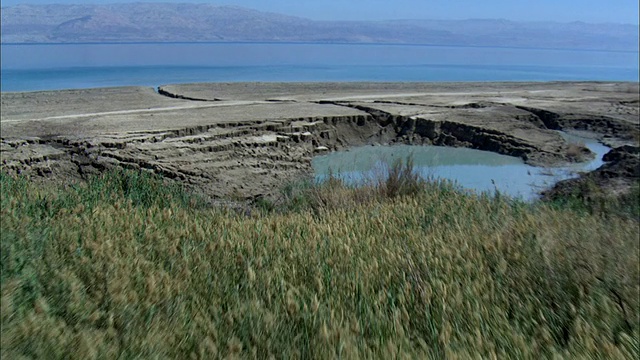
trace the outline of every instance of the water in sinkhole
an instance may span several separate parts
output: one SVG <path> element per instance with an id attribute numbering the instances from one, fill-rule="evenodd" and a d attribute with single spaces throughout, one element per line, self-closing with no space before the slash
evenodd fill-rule
<path id="1" fill-rule="evenodd" d="M 315 157 L 312 162 L 316 180 L 321 181 L 332 175 L 342 179 L 351 184 L 357 184 L 381 178 L 390 164 L 397 160 L 412 157 L 416 172 L 426 178 L 437 178 L 451 180 L 463 188 L 479 192 L 489 192 L 493 193 L 497 190 L 502 194 L 528 201 L 538 199 L 540 191 L 551 187 L 558 181 L 577 176 L 578 172 L 594 170 L 603 164 L 602 157 L 611 149 L 595 140 L 561 133 L 567 142 L 581 142 L 597 155 L 593 160 L 561 167 L 538 167 L 525 164 L 522 159 L 480 150 L 434 146 L 395 145 L 389 146 L 364 146 Z"/>

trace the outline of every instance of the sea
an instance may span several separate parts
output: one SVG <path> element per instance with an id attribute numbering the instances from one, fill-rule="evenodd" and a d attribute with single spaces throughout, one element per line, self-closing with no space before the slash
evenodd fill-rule
<path id="1" fill-rule="evenodd" d="M 176 83 L 261 81 L 266 82 L 355 81 L 439 82 L 494 81 L 639 81 L 638 51 L 614 51 L 489 47 L 369 44 L 255 43 L 99 43 L 81 44 L 1 44 L 1 91 L 6 92 L 125 86 L 157 86 Z"/>

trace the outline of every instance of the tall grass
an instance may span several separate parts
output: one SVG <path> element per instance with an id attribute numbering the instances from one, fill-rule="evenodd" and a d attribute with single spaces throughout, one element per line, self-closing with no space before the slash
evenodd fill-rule
<path id="1" fill-rule="evenodd" d="M 1 175 L 1 354 L 3 358 L 215 358 L 220 357 L 335 358 L 459 357 L 506 358 L 589 357 L 602 358 L 637 358 L 639 354 L 639 252 L 637 219 L 593 213 L 542 204 L 527 205 L 496 196 L 466 194 L 443 182 L 396 186 L 398 179 L 370 188 L 353 189 L 336 180 L 295 191 L 303 206 L 271 203 L 289 210 L 257 212 L 247 216 L 202 206 L 181 189 L 140 173 L 118 172 L 89 181 L 86 186 L 41 189 L 28 181 Z"/>
<path id="2" fill-rule="evenodd" d="M 405 159 L 398 159 L 387 168 L 381 169 L 377 175 L 354 182 L 346 181 L 330 172 L 326 180 L 318 181 L 305 180 L 291 183 L 284 187 L 280 196 L 274 202 L 263 198 L 256 203 L 259 209 L 271 212 L 287 213 L 293 211 L 311 211 L 315 213 L 333 209 L 349 209 L 367 204 L 387 202 L 391 199 L 401 196 L 413 196 L 425 191 L 457 191 L 455 185 L 449 181 L 432 179 L 428 180 L 424 179 L 415 169 L 412 156 Z"/>

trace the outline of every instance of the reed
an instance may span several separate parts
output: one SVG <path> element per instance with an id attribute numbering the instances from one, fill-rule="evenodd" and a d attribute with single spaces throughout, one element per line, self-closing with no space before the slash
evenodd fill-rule
<path id="1" fill-rule="evenodd" d="M 405 187 L 401 178 L 376 185 L 354 189 L 337 180 L 318 185 L 310 183 L 288 194 L 299 204 L 269 203 L 249 216 L 209 206 L 180 187 L 144 173 L 124 171 L 106 174 L 75 187 L 41 187 L 24 179 L 1 175 L 1 357 L 76 358 L 336 358 L 445 358 L 479 356 L 483 358 L 545 358 L 554 357 L 639 358 L 639 231 L 637 218 L 582 211 L 559 204 L 525 204 L 501 196 L 468 194 L 446 183 L 420 181 Z"/>

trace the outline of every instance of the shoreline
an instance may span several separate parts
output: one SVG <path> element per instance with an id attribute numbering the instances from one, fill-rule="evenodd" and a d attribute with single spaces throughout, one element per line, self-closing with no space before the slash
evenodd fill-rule
<path id="1" fill-rule="evenodd" d="M 334 81 L 320 81 L 313 80 L 309 81 L 216 81 L 171 83 L 156 85 L 125 85 L 82 87 L 49 89 L 17 91 L 0 91 L 0 94 L 24 94 L 54 92 L 91 91 L 114 90 L 124 90 L 132 88 L 152 88 L 157 94 L 162 88 L 175 86 L 180 87 L 192 87 L 224 85 L 246 85 L 250 84 L 255 85 L 308 85 L 338 87 L 345 85 L 367 86 L 376 85 L 398 85 L 409 88 L 413 85 L 418 86 L 432 86 L 436 88 L 443 86 L 453 86 L 465 84 L 480 86 L 483 85 L 493 86 L 500 85 L 506 86 L 517 85 L 521 86 L 547 84 L 551 85 L 606 84 L 617 84 L 640 85 L 640 81 L 626 80 L 529 80 L 525 81 L 519 80 L 508 81 L 504 80 L 497 81 L 493 80 L 447 81 L 372 81 L 356 80 Z M 61 69 L 90 69 L 94 67 L 70 67 Z M 30 69 L 5 69 L 13 71 L 27 71 Z M 192 99 L 181 97 L 175 97 L 187 100 L 202 101 L 201 99 Z M 175 94 L 163 94 L 159 94 L 173 98 Z M 159 66 L 150 67 L 172 67 L 174 66 Z M 194 66 L 195 69 L 201 66 Z M 184 95 L 176 94 L 180 96 Z"/>
<path id="2" fill-rule="evenodd" d="M 390 46 L 429 47 L 452 48 L 484 48 L 534 50 L 569 51 L 592 52 L 631 53 L 638 53 L 637 49 L 626 50 L 620 49 L 575 48 L 551 47 L 500 46 L 498 45 L 449 45 L 426 43 L 368 42 L 332 42 L 278 41 L 178 41 L 142 41 L 120 42 L 111 42 L 108 41 L 104 42 L 3 42 L 2 45 L 18 46 L 41 45 L 136 45 L 179 44 L 185 44 L 194 45 L 203 44 L 214 45 L 218 44 L 227 45 L 259 44 L 278 45 L 313 45 L 378 46 Z"/>
<path id="3" fill-rule="evenodd" d="M 466 147 L 519 157 L 529 164 L 551 166 L 584 160 L 591 156 L 588 150 L 569 146 L 555 130 L 587 131 L 609 146 L 638 145 L 638 82 L 556 82 L 356 82 L 324 83 L 315 82 L 209 83 L 165 85 L 156 89 L 144 87 L 120 87 L 29 92 L 2 92 L 2 132 L 0 169 L 41 179 L 77 181 L 108 168 L 119 167 L 147 170 L 180 181 L 214 198 L 228 197 L 231 193 L 248 199 L 265 195 L 286 182 L 310 172 L 310 161 L 316 154 L 346 149 L 353 146 L 406 144 Z"/>

